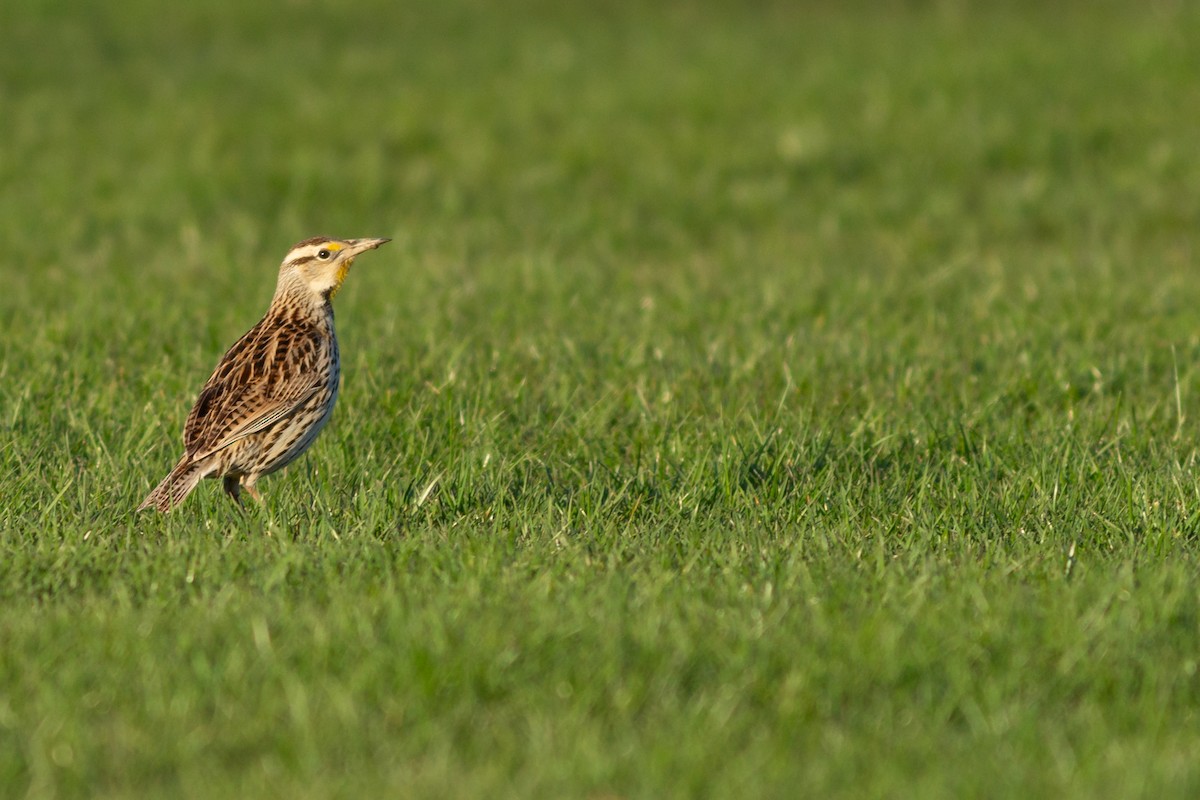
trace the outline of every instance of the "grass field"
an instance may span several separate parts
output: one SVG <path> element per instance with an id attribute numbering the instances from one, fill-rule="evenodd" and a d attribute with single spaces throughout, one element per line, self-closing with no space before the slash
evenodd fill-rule
<path id="1" fill-rule="evenodd" d="M 7 797 L 1047 797 L 1200 797 L 1200 487 L 1194 474 L 1200 432 L 1200 10 L 1190 3 L 990 3 L 444 2 L 96 4 L 35 0 L 5 6 L 0 70 L 0 795 Z M 178 456 L 184 415 L 218 357 L 267 307 L 278 261 L 294 241 L 316 234 L 394 238 L 358 263 L 337 303 L 345 382 L 333 422 L 305 459 L 263 483 L 266 503 L 240 514 L 209 481 L 169 518 L 131 512 Z"/>

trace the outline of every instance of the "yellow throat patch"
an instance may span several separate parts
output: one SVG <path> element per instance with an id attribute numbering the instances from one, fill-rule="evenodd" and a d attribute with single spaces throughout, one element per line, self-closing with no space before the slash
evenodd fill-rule
<path id="1" fill-rule="evenodd" d="M 338 265 L 337 271 L 335 277 L 335 283 L 329 294 L 330 299 L 336 296 L 347 276 L 354 259 L 350 258 Z"/>

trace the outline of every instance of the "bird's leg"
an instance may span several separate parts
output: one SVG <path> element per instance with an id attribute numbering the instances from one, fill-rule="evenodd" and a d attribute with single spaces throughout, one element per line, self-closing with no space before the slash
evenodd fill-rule
<path id="1" fill-rule="evenodd" d="M 223 487 L 225 492 L 237 503 L 239 507 L 243 507 L 240 492 L 241 488 L 239 476 L 225 476 L 223 480 Z"/>
<path id="2" fill-rule="evenodd" d="M 255 485 L 255 481 L 254 477 L 252 477 L 244 483 L 243 487 L 247 492 L 257 503 L 262 504 L 262 497 Z"/>

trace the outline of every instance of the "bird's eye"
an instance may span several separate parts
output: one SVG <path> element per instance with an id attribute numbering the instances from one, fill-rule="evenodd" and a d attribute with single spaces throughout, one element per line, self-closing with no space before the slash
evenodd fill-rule
<path id="1" fill-rule="evenodd" d="M 330 258 L 331 252 L 327 249 L 322 249 L 317 253 L 317 257 L 322 260 L 326 260 Z"/>

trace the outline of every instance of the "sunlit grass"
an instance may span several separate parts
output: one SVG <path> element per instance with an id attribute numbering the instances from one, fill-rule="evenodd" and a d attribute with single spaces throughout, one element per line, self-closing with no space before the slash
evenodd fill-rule
<path id="1" fill-rule="evenodd" d="M 7 10 L 10 46 L 0 49 L 0 222 L 5 290 L 0 296 L 0 783 L 16 796 L 447 797 L 1195 796 L 1200 787 L 1200 596 L 1197 592 L 1197 231 L 1200 227 L 1200 18 L 1185 4 L 841 9 L 833 4 L 527 3 L 212 4 L 171 10 L 142 2 L 82 9 L 44 1 Z M 346 380 L 332 424 L 305 458 L 262 484 L 266 504 L 240 512 L 209 482 L 166 519 L 131 512 L 178 456 L 185 413 L 221 352 L 266 309 L 278 260 L 292 242 L 316 234 L 393 237 L 355 268 L 336 304 Z"/>

